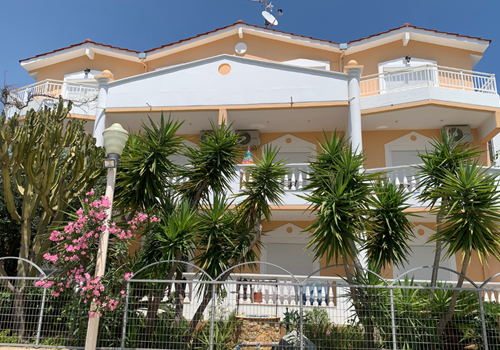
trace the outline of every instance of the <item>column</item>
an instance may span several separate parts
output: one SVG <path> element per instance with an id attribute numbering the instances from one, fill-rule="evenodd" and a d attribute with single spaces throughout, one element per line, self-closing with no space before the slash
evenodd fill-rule
<path id="1" fill-rule="evenodd" d="M 348 98 L 349 102 L 348 125 L 347 135 L 349 138 L 354 150 L 359 154 L 363 151 L 362 142 L 362 126 L 361 117 L 360 94 L 360 78 L 362 73 L 363 67 L 354 60 L 350 60 L 344 70 L 344 72 L 348 74 Z M 362 250 L 362 246 L 356 245 L 359 252 L 358 258 L 362 268 L 367 268 L 367 260 L 366 251 Z"/>
<path id="2" fill-rule="evenodd" d="M 104 142 L 102 134 L 107 127 L 105 111 L 107 103 L 108 85 L 109 81 L 113 80 L 112 73 L 108 70 L 104 70 L 102 75 L 94 77 L 99 83 L 98 92 L 98 97 L 94 125 L 93 135 L 96 140 L 96 145 L 101 147 L 104 146 Z"/>
<path id="3" fill-rule="evenodd" d="M 348 124 L 347 136 L 349 137 L 353 147 L 358 153 L 362 153 L 362 127 L 361 118 L 360 95 L 360 78 L 363 70 L 363 66 L 358 64 L 355 60 L 350 60 L 344 70 L 344 72 L 348 74 L 348 97 L 349 101 Z"/>

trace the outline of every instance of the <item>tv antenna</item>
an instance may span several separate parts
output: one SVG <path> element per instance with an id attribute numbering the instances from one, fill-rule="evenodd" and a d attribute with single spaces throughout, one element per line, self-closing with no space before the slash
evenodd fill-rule
<path id="1" fill-rule="evenodd" d="M 262 16 L 264 17 L 265 21 L 265 27 L 271 26 L 277 26 L 278 22 L 277 17 L 282 16 L 283 14 L 283 10 L 278 8 L 277 12 L 277 16 L 272 15 L 271 12 L 273 11 L 274 5 L 272 5 L 272 1 L 268 3 L 268 0 L 250 0 L 248 1 L 257 2 L 261 4 L 261 7 L 265 8 L 263 12 L 262 10 Z"/>

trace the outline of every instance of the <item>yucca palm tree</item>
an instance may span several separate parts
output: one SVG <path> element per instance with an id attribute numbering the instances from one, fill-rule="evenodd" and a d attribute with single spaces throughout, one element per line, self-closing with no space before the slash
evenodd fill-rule
<path id="1" fill-rule="evenodd" d="M 447 252 L 444 258 L 453 258 L 459 251 L 462 255 L 461 275 L 458 279 L 456 288 L 461 288 L 470 262 L 472 252 L 477 252 L 480 260 L 486 262 L 490 256 L 500 260 L 500 192 L 498 188 L 499 178 L 498 174 L 489 174 L 487 170 L 483 170 L 477 160 L 461 163 L 453 172 L 445 170 L 441 186 L 433 192 L 433 197 L 448 198 L 441 206 L 442 218 L 442 229 L 431 237 L 430 242 L 443 242 L 443 246 L 447 248 Z M 441 334 L 447 324 L 451 320 L 460 291 L 455 290 L 446 313 L 440 321 L 437 334 Z"/>
<path id="2" fill-rule="evenodd" d="M 329 139 L 325 133 L 319 143 L 319 149 L 313 161 L 309 162 L 309 182 L 303 189 L 310 192 L 300 197 L 310 202 L 309 209 L 316 213 L 316 220 L 303 232 L 310 232 L 310 241 L 307 248 L 312 247 L 315 255 L 315 260 L 325 257 L 328 263 L 332 262 L 348 264 L 350 259 L 356 266 L 361 266 L 358 257 L 359 247 L 362 243 L 361 235 L 369 224 L 367 217 L 369 210 L 369 203 L 368 199 L 372 191 L 371 183 L 377 180 L 380 174 L 370 174 L 363 171 L 363 163 L 366 157 L 361 153 L 356 151 L 343 135 L 338 135 L 335 131 Z M 346 275 L 350 280 L 351 272 L 346 266 Z"/>
<path id="3" fill-rule="evenodd" d="M 158 125 L 149 117 L 149 125 L 142 123 L 142 131 L 135 133 L 131 133 L 118 165 L 116 188 L 116 193 L 114 198 L 115 206 L 123 211 L 131 211 L 131 218 L 138 209 L 149 211 L 170 201 L 170 194 L 177 171 L 177 166 L 173 164 L 169 157 L 179 154 L 182 146 L 183 137 L 175 136 L 183 123 L 169 118 L 165 121 L 163 111 Z"/>
<path id="4" fill-rule="evenodd" d="M 403 189 L 398 188 L 393 184 L 379 183 L 382 173 L 369 174 L 363 170 L 365 156 L 353 147 L 347 139 L 335 132 L 329 139 L 326 134 L 319 141 L 319 149 L 313 161 L 309 163 L 309 183 L 303 188 L 310 193 L 300 196 L 311 203 L 308 209 L 316 213 L 316 221 L 303 231 L 310 233 L 310 241 L 306 247 L 313 249 L 315 259 L 326 258 L 327 263 L 341 261 L 344 265 L 347 280 L 351 286 L 364 277 L 362 269 L 354 268 L 354 278 L 347 264 L 352 260 L 355 266 L 361 266 L 359 255 L 361 249 L 367 249 L 369 264 L 379 268 L 390 263 L 401 264 L 406 261 L 405 253 L 409 251 L 407 239 L 411 225 L 404 210 L 409 207 L 404 203 L 408 198 Z M 362 289 L 351 287 L 351 295 L 354 308 L 359 319 L 364 321 L 367 348 L 375 348 L 375 330 L 373 320 L 366 312 L 371 307 L 362 303 L 371 298 L 363 298 L 367 294 Z"/>
<path id="5" fill-rule="evenodd" d="M 247 168 L 249 175 L 248 179 L 243 182 L 241 191 L 234 197 L 243 199 L 230 211 L 230 205 L 226 203 L 223 197 L 215 196 L 214 201 L 204 207 L 212 207 L 212 214 L 204 210 L 202 217 L 206 227 L 213 227 L 201 235 L 200 247 L 205 251 L 198 256 L 198 261 L 213 278 L 218 277 L 223 271 L 227 272 L 218 279 L 224 282 L 230 275 L 233 267 L 245 261 L 252 261 L 257 259 L 254 248 L 258 250 L 262 229 L 261 222 L 264 220 L 271 221 L 271 205 L 283 205 L 284 188 L 283 190 L 282 180 L 287 172 L 284 161 L 275 161 L 279 149 L 268 146 L 262 149 L 261 157 L 256 157 L 255 165 Z M 210 291 L 207 291 L 190 324 L 190 329 L 194 330 L 212 296 Z M 227 234 L 222 237 L 220 231 L 225 225 L 214 226 L 216 218 L 228 220 L 232 231 L 231 235 Z M 219 246 L 214 242 L 223 243 L 226 248 Z"/>
<path id="6" fill-rule="evenodd" d="M 236 166 L 237 159 L 242 155 L 242 151 L 239 145 L 241 139 L 240 135 L 232 131 L 231 125 L 222 124 L 218 126 L 211 122 L 212 132 L 206 134 L 199 144 L 199 148 L 186 147 L 183 153 L 188 159 L 188 166 L 181 168 L 178 176 L 184 180 L 176 189 L 183 199 L 190 201 L 192 208 L 197 208 L 202 200 L 207 200 L 210 193 L 224 193 L 230 190 L 231 182 L 235 181 L 237 177 Z"/>
<path id="7" fill-rule="evenodd" d="M 189 202 L 185 201 L 177 205 L 173 211 L 162 214 L 162 222 L 146 236 L 146 240 L 144 245 L 141 250 L 140 258 L 143 266 L 156 262 L 168 260 L 177 260 L 169 264 L 162 264 L 156 265 L 152 272 L 153 274 L 152 278 L 157 279 L 161 276 L 166 276 L 165 280 L 172 280 L 176 271 L 179 269 L 179 262 L 185 256 L 190 256 L 194 251 L 196 247 L 195 242 L 200 227 L 197 217 L 197 212 L 191 208 Z M 165 285 L 162 284 L 158 289 L 151 288 L 149 292 L 145 334 L 148 335 L 151 333 L 161 300 L 164 296 Z M 176 320 L 180 321 L 183 313 L 176 312 Z M 180 298 L 180 291 L 176 287 L 176 298 Z"/>
<path id="8" fill-rule="evenodd" d="M 438 206 L 440 202 L 443 205 L 450 199 L 446 197 L 439 197 L 435 195 L 436 191 L 440 189 L 446 176 L 447 172 L 454 173 L 463 162 L 480 156 L 482 152 L 478 151 L 478 147 L 473 148 L 454 140 L 457 133 L 450 133 L 444 130 L 441 132 L 441 141 L 435 138 L 431 143 L 432 149 L 419 154 L 422 161 L 423 165 L 418 166 L 419 178 L 418 190 L 420 191 L 419 198 L 422 202 L 428 202 L 429 208 L 437 213 L 437 232 L 441 231 L 442 227 L 442 218 L 444 214 L 444 206 Z M 442 243 L 439 239 L 436 243 L 436 248 L 433 266 L 439 266 L 441 259 Z M 436 286 L 438 274 L 438 268 L 432 269 L 431 284 L 432 288 Z"/>
<path id="9" fill-rule="evenodd" d="M 373 194 L 369 197 L 370 219 L 370 227 L 366 235 L 364 246 L 370 263 L 376 271 L 380 271 L 384 267 L 392 265 L 397 266 L 403 266 L 409 262 L 408 258 L 411 254 L 411 249 L 409 243 L 413 237 L 412 229 L 413 225 L 408 217 L 413 214 L 408 212 L 410 207 L 407 203 L 412 194 L 404 188 L 398 187 L 395 183 L 384 180 L 373 183 Z"/>

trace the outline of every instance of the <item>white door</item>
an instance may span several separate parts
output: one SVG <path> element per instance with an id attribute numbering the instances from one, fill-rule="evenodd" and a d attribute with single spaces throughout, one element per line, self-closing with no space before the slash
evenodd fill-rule
<path id="1" fill-rule="evenodd" d="M 417 150 L 395 150 L 391 152 L 392 166 L 410 165 L 423 163 L 421 159 L 418 155 L 419 151 Z M 423 150 L 419 152 L 421 153 L 425 152 Z"/>
<path id="2" fill-rule="evenodd" d="M 275 161 L 285 160 L 287 164 L 288 163 L 308 163 L 311 159 L 310 160 L 311 154 L 311 152 L 279 152 L 276 157 Z"/>
<path id="3" fill-rule="evenodd" d="M 305 250 L 305 244 L 275 243 L 266 243 L 267 262 L 277 265 L 287 270 L 292 274 L 306 276 L 314 272 L 315 268 L 313 261 L 313 254 L 312 249 Z M 266 274 L 281 274 L 279 275 L 287 274 L 283 270 L 273 266 L 267 265 L 266 268 Z"/>
<path id="4" fill-rule="evenodd" d="M 428 246 L 411 246 L 413 253 L 409 259 L 409 263 L 404 266 L 394 270 L 394 277 L 415 268 L 425 266 L 433 266 L 435 246 Z M 412 276 L 416 280 L 423 280 L 430 281 L 432 273 L 432 268 L 427 268 L 425 269 L 420 269 L 413 272 L 408 275 L 411 280 Z M 457 279 L 456 274 L 442 269 L 440 269 L 438 273 L 438 281 L 456 281 Z M 440 266 L 455 270 L 456 266 L 454 257 L 441 262 Z M 445 249 L 441 254 L 443 257 L 446 253 Z"/>

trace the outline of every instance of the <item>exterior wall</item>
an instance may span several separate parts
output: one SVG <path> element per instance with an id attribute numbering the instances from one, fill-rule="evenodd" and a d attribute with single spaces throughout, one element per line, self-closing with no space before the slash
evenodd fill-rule
<path id="1" fill-rule="evenodd" d="M 367 158 L 365 162 L 365 168 L 369 169 L 372 168 L 380 168 L 386 166 L 385 151 L 384 145 L 407 134 L 414 131 L 429 138 L 436 138 L 440 139 L 441 130 L 437 129 L 432 129 L 430 130 L 392 130 L 370 131 L 363 131 L 363 147 Z M 473 147 L 479 146 L 479 150 L 487 151 L 487 145 L 483 144 L 479 144 L 477 129 L 471 129 L 475 140 L 472 144 Z M 480 158 L 480 162 L 489 165 L 489 159 L 486 152 Z"/>
<path id="2" fill-rule="evenodd" d="M 114 79 L 119 79 L 143 73 L 144 72 L 144 68 L 140 62 L 134 63 L 135 62 L 114 58 L 109 56 L 101 55 L 95 53 L 94 60 L 90 60 L 87 56 L 80 57 L 41 68 L 38 69 L 37 81 L 48 79 L 62 80 L 64 79 L 64 75 L 81 71 L 87 68 L 97 71 L 109 70 L 114 74 Z M 30 74 L 36 72 L 30 70 Z"/>
<path id="3" fill-rule="evenodd" d="M 153 71 L 158 68 L 190 62 L 222 54 L 236 55 L 235 51 L 235 45 L 240 42 L 244 42 L 247 46 L 247 51 L 242 55 L 237 55 L 238 56 L 276 62 L 282 62 L 302 58 L 314 60 L 329 61 L 331 71 L 340 71 L 339 61 L 340 59 L 340 54 L 282 42 L 248 34 L 245 31 L 242 39 L 237 35 L 218 40 L 214 42 L 163 57 L 147 62 L 149 71 Z"/>
<path id="4" fill-rule="evenodd" d="M 356 60 L 360 65 L 364 65 L 363 75 L 379 74 L 378 64 L 384 62 L 403 57 L 407 55 L 416 58 L 436 61 L 437 65 L 468 70 L 472 70 L 470 54 L 478 55 L 478 53 L 466 50 L 420 42 L 414 40 L 410 40 L 407 46 L 403 46 L 402 41 L 400 40 L 394 42 L 367 50 L 345 56 L 344 61 Z"/>
<path id="5" fill-rule="evenodd" d="M 157 107 L 207 106 L 288 103 L 292 95 L 294 103 L 347 101 L 346 75 L 342 73 L 336 73 L 271 63 L 266 63 L 256 60 L 232 56 L 224 55 L 144 74 L 138 77 L 134 77 L 109 83 L 107 103 L 107 108 L 128 108 L 147 107 L 147 104 Z M 221 68 L 231 66 L 229 74 L 221 73 Z"/>

